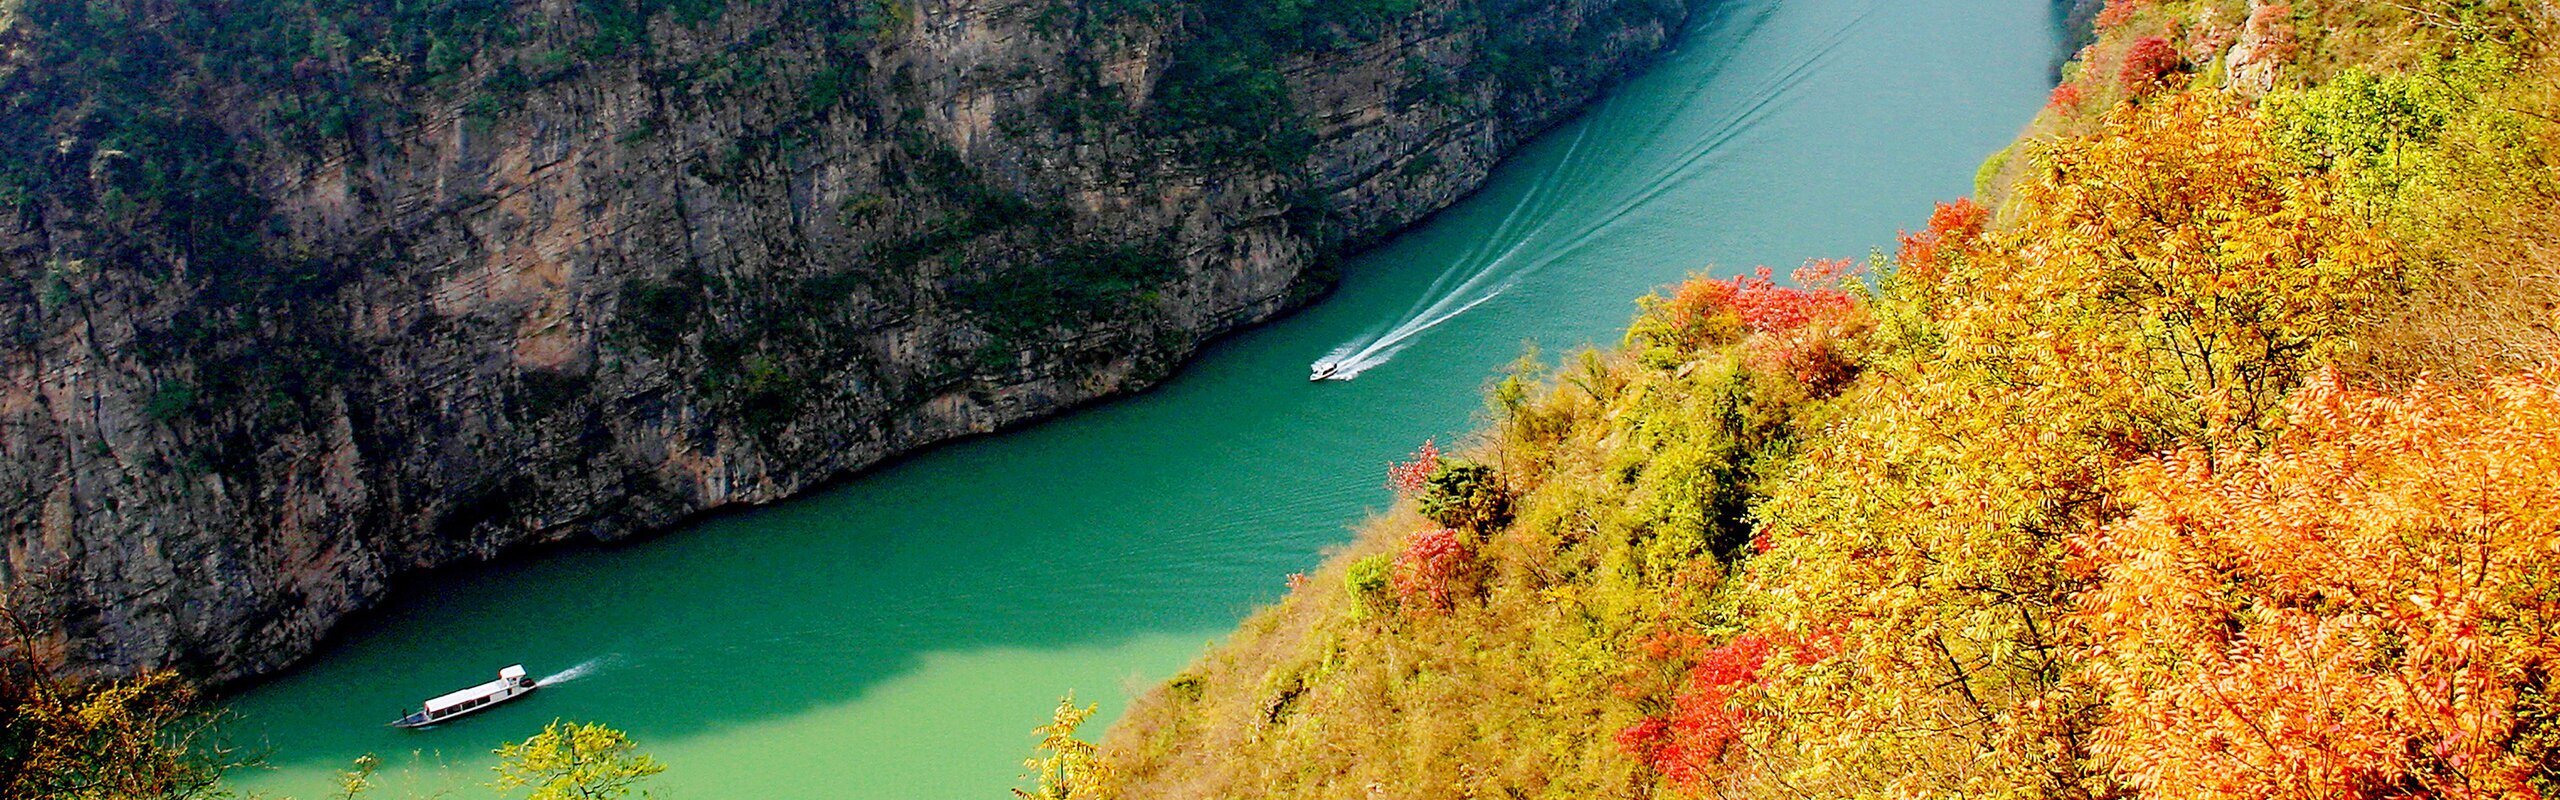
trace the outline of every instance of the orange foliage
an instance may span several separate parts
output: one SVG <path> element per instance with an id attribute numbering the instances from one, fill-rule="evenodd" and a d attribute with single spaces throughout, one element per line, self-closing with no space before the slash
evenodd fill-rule
<path id="1" fill-rule="evenodd" d="M 1677 361 L 1719 345 L 1743 342 L 1742 355 L 1753 369 L 1764 374 L 1789 376 L 1808 387 L 1816 396 L 1826 396 L 1856 374 L 1855 343 L 1869 324 L 1865 313 L 1849 293 L 1822 284 L 1837 284 L 1859 268 L 1853 260 L 1815 260 L 1795 272 L 1794 279 L 1813 288 L 1778 285 L 1768 267 L 1728 281 L 1698 276 L 1678 285 L 1669 299 L 1648 298 L 1643 304 L 1647 311 L 1630 331 L 1630 345 L 1642 343 L 1671 350 Z"/>
<path id="2" fill-rule="evenodd" d="M 2030 209 L 1971 273 L 1928 290 L 1961 305 L 1945 311 L 1971 351 L 2008 354 L 1985 362 L 2007 376 L 2091 389 L 2102 404 L 2117 405 L 2185 435 L 2252 425 L 2302 374 L 2306 363 L 2333 354 L 2401 269 L 2392 244 L 2340 206 L 2326 181 L 2276 162 L 2258 118 L 2224 95 L 2182 92 L 2142 106 L 2123 105 L 2108 113 L 2098 135 L 2052 143 L 2042 154 L 2048 171 L 2018 185 L 2018 200 Z M 2010 347 L 2022 337 L 2041 339 L 2046 347 Z"/>
<path id="3" fill-rule="evenodd" d="M 1981 235 L 1989 219 L 1989 211 L 1969 198 L 1964 198 L 1951 202 L 1939 203 L 1931 216 L 1929 228 L 1921 233 L 1905 233 L 1900 238 L 1900 251 L 1897 259 L 1900 273 L 1923 282 L 1932 280 L 1947 269 L 1944 261 L 1949 255 L 1973 244 Z"/>
<path id="4" fill-rule="evenodd" d="M 1732 307 L 1733 283 L 1697 276 L 1674 287 L 1669 298 L 1654 295 L 1641 299 L 1639 304 L 1644 310 L 1629 331 L 1628 346 L 1661 348 L 1684 360 L 1689 355 L 1738 340 L 1744 333 L 1739 315 Z"/>
<path id="5" fill-rule="evenodd" d="M 1752 277 L 1736 277 L 1730 301 L 1746 328 L 1761 333 L 1790 333 L 1821 319 L 1833 318 L 1850 310 L 1855 303 L 1845 294 L 1834 289 L 1807 289 L 1775 285 L 1770 268 L 1760 267 Z M 1799 279 L 1828 277 L 1835 279 L 1852 268 L 1850 261 L 1828 262 L 1816 260 L 1798 273 Z"/>
<path id="6" fill-rule="evenodd" d="M 2530 781 L 2558 779 L 2550 751 L 2535 752 L 2529 742 L 2549 742 L 2554 720 L 2533 717 L 2560 656 L 2560 397 L 2549 380 L 2531 375 L 2495 381 L 2484 394 L 2452 393 L 2424 384 L 2398 397 L 2347 391 L 2330 379 L 2300 391 L 2287 404 L 2291 424 L 2265 449 L 2239 456 L 2194 449 L 2134 469 L 2126 499 L 2135 515 L 2078 543 L 2099 585 L 2081 599 L 2075 620 L 2092 633 L 2088 670 L 2104 685 L 2113 711 L 2099 731 L 2093 753 L 2130 785 L 2185 797 L 2537 797 Z"/>
<path id="7" fill-rule="evenodd" d="M 1796 791 L 1813 796 L 2107 796 L 2118 786 L 2091 758 L 2091 734 L 2107 710 L 2100 687 L 2076 669 L 2084 634 L 2064 618 L 2089 577 L 2063 568 L 2068 544 L 2118 518 L 2121 468 L 2161 449 L 2209 442 L 2225 447 L 2262 437 L 2268 412 L 2352 329 L 2397 261 L 2386 241 L 2334 205 L 2325 182 L 2274 160 L 2255 116 L 2230 97 L 2181 93 L 2110 110 L 2095 133 L 2040 142 L 1996 229 L 1975 231 L 1985 215 L 1954 203 L 1904 246 L 1905 261 L 1876 307 L 1881 337 L 1838 418 L 1802 446 L 1803 457 L 1754 510 L 1761 527 L 1735 584 L 1742 628 L 1783 633 L 1834 632 L 1838 649 L 1808 665 L 1774 665 L 1760 676 L 1758 722 L 1744 727 L 1757 757 L 1718 788 L 1736 797 Z"/>
<path id="8" fill-rule="evenodd" d="M 2120 81 L 2127 91 L 2138 94 L 2159 85 L 2165 77 L 2177 71 L 2183 64 L 2183 60 L 2169 41 L 2162 37 L 2148 37 L 2133 42 L 2124 55 L 2119 74 Z"/>
<path id="9" fill-rule="evenodd" d="M 2085 93 L 2078 83 L 2065 83 L 2054 87 L 2048 98 L 2047 109 L 2060 113 L 2074 113 L 2085 103 Z"/>
<path id="10" fill-rule="evenodd" d="M 2130 21 L 2134 15 L 2147 4 L 2146 0 L 2109 0 L 2095 20 L 2096 27 L 2103 29 L 2119 27 Z"/>
<path id="11" fill-rule="evenodd" d="M 1856 375 L 1859 356 L 1856 350 L 1871 322 L 1855 298 L 1835 286 L 1859 269 L 1855 261 L 1814 259 L 1792 274 L 1795 281 L 1812 288 L 1777 285 L 1772 270 L 1762 266 L 1751 275 L 1725 280 L 1696 276 L 1674 288 L 1669 298 L 1651 297 L 1642 302 L 1646 310 L 1630 331 L 1629 344 L 1669 349 L 1678 361 L 1716 346 L 1741 342 L 1744 361 L 1758 373 L 1791 377 L 1816 396 L 1829 396 Z"/>
<path id="12" fill-rule="evenodd" d="M 1687 673 L 1684 685 L 1674 697 L 1670 714 L 1647 717 L 1620 732 L 1615 739 L 1628 753 L 1640 759 L 1675 786 L 1695 791 L 1717 776 L 1717 764 L 1728 748 L 1741 739 L 1750 711 L 1735 702 L 1737 694 L 1756 682 L 1772 650 L 1769 639 L 1749 633 L 1704 653 Z"/>

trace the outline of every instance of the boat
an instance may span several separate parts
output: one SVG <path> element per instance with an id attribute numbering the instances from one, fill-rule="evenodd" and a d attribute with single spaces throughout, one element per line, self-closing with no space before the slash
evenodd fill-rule
<path id="1" fill-rule="evenodd" d="M 539 686 L 520 663 L 500 669 L 496 680 L 436 697 L 424 702 L 419 709 L 390 724 L 402 728 L 420 728 L 474 713 L 530 693 Z"/>
<path id="2" fill-rule="evenodd" d="M 1311 382 L 1318 382 L 1334 378 L 1343 366 L 1338 362 L 1318 362 L 1312 366 Z"/>

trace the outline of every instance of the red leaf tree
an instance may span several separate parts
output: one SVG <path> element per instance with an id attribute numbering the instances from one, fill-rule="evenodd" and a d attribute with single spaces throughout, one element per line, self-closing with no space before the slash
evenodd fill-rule
<path id="1" fill-rule="evenodd" d="M 1387 485 L 1398 494 L 1410 495 L 1420 491 L 1424 486 L 1427 478 L 1440 462 L 1440 455 L 1434 440 L 1426 440 L 1411 456 L 1409 461 L 1390 463 L 1387 472 Z"/>
<path id="2" fill-rule="evenodd" d="M 2130 22 L 2132 18 L 2147 2 L 2143 0 L 2109 0 L 2094 21 L 2097 28 L 2104 29 L 2118 27 Z"/>
<path id="3" fill-rule="evenodd" d="M 1933 281 L 1947 270 L 1946 260 L 1958 252 L 1975 245 L 1986 228 L 1989 218 L 1989 211 L 1969 198 L 1962 198 L 1955 201 L 1938 204 L 1931 216 L 1928 229 L 1918 233 L 1907 233 L 1900 237 L 1900 249 L 1897 259 L 1899 274 L 1909 279 L 1924 282 Z"/>
<path id="4" fill-rule="evenodd" d="M 1454 607 L 1452 584 L 1466 565 L 1470 556 L 1466 545 L 1455 530 L 1440 528 L 1415 532 L 1408 536 L 1403 552 L 1398 556 L 1394 588 L 1405 607 L 1447 611 Z"/>
<path id="5" fill-rule="evenodd" d="M 1738 694 L 1756 683 L 1771 651 L 1770 639 L 1747 633 L 1722 646 L 1704 652 L 1688 673 L 1684 684 L 1672 700 L 1673 709 L 1666 715 L 1650 716 L 1620 731 L 1614 739 L 1622 749 L 1650 766 L 1678 788 L 1695 791 L 1709 783 L 1722 756 L 1741 737 L 1751 712 L 1736 701 Z"/>
<path id="6" fill-rule="evenodd" d="M 2178 71 L 2183 66 L 2183 60 L 2174 47 L 2166 38 L 2154 36 L 2137 40 L 2126 51 L 2119 73 L 2120 81 L 2127 91 L 2138 94 L 2159 86 L 2165 77 Z"/>

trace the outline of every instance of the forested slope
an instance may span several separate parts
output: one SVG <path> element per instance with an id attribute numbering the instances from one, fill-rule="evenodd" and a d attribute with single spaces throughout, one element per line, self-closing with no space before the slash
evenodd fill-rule
<path id="1" fill-rule="evenodd" d="M 1057 797 L 2543 797 L 2560 790 L 2560 706 L 2550 680 L 2560 652 L 2560 392 L 2552 381 L 2560 256 L 2560 20 L 2543 4 L 2491 0 L 2265 3 L 2114 0 L 2032 131 L 1985 167 L 1979 198 L 1944 203 L 1888 257 L 1808 264 L 1793 283 L 1700 277 L 1644 301 L 1622 347 L 1526 367 L 1491 390 L 1492 419 L 1476 440 L 1396 466 L 1388 478 L 1407 499 L 1283 601 L 1143 701 L 1093 750 L 1049 730 L 1039 790 Z"/>

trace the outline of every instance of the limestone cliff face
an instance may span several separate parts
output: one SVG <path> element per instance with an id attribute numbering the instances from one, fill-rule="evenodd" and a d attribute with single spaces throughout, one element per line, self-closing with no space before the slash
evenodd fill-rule
<path id="1" fill-rule="evenodd" d="M 120 0 L 117 20 L 44 15 L 69 0 L 33 0 L 0 15 L 1 136 L 30 167 L 0 183 L 0 586 L 41 650 L 79 669 L 172 666 L 219 681 L 289 664 L 403 574 L 543 542 L 628 537 L 719 507 L 774 501 L 919 446 L 1017 423 L 1157 381 L 1209 338 L 1282 312 L 1322 291 L 1333 255 L 1411 223 L 1474 190 L 1505 151 L 1564 116 L 1669 41 L 1688 11 L 1674 0 L 1425 0 L 1272 49 L 1273 63 L 1213 66 L 1214 5 L 1114 15 L 1049 0 L 937 0 L 864 6 L 861 28 L 810 24 L 794 2 L 500 2 L 504 36 L 476 49 L 327 32 L 283 56 L 170 57 L 187 67 L 151 97 L 179 111 L 68 101 L 60 60 L 33 38 L 105 26 L 212 25 L 202 14 L 257 14 L 259 3 Z M 1285 118 L 1237 122 L 1224 92 L 1269 73 L 1282 78 Z M 639 30 L 601 15 L 633 9 Z"/>

